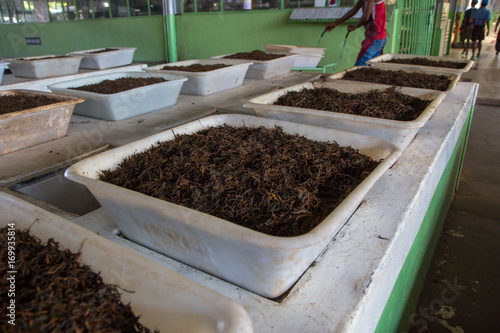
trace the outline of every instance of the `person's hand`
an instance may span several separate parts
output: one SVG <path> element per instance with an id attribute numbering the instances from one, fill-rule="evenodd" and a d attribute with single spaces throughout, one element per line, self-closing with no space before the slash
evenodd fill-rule
<path id="1" fill-rule="evenodd" d="M 325 30 L 330 31 L 332 30 L 338 25 L 336 21 L 332 22 L 326 25 Z"/>
<path id="2" fill-rule="evenodd" d="M 349 25 L 347 28 L 348 32 L 351 32 L 355 30 L 356 28 L 356 26 L 354 25 Z"/>

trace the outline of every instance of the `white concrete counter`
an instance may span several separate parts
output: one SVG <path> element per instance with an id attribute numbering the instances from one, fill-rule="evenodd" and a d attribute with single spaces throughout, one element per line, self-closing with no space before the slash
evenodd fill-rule
<path id="1" fill-rule="evenodd" d="M 428 208 L 437 186 L 452 154 L 475 101 L 478 84 L 460 82 L 456 89 L 446 97 L 434 115 L 420 131 L 394 166 L 383 175 L 369 192 L 358 209 L 325 250 L 288 293 L 277 300 L 270 300 L 249 292 L 133 243 L 117 235 L 115 225 L 101 208 L 82 216 L 71 215 L 48 206 L 46 208 L 144 256 L 236 301 L 247 311 L 252 321 L 255 332 L 373 332 L 375 329 Z M 27 197 L 10 191 L 10 184 L 72 163 L 94 152 L 123 144 L 190 120 L 218 111 L 225 112 L 252 113 L 240 107 L 245 100 L 276 88 L 315 79 L 311 74 L 297 73 L 280 79 L 263 81 L 247 80 L 242 87 L 218 94 L 202 97 L 181 95 L 177 106 L 119 122 L 109 122 L 74 116 L 67 138 L 0 157 L 0 185 L 5 185 L 1 190 L 30 201 Z"/>

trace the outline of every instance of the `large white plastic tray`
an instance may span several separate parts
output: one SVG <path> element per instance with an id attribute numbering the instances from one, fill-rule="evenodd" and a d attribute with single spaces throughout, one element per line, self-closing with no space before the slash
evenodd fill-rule
<path id="1" fill-rule="evenodd" d="M 392 86 L 342 80 L 338 81 L 321 83 L 305 83 L 278 90 L 249 100 L 243 107 L 253 108 L 259 116 L 276 119 L 341 130 L 361 134 L 391 142 L 402 150 L 406 148 L 420 129 L 430 118 L 446 94 L 438 91 L 412 88 L 401 88 L 402 93 L 423 99 L 433 101 L 415 121 L 397 121 L 342 113 L 284 106 L 272 105 L 279 97 L 290 91 L 299 91 L 305 88 L 309 89 L 318 88 L 331 88 L 346 93 L 362 93 L 374 90 L 383 90 Z"/>
<path id="2" fill-rule="evenodd" d="M 290 54 L 298 54 L 292 68 L 316 67 L 321 60 L 324 56 L 325 48 L 313 47 L 302 47 L 293 45 L 265 44 L 266 52 L 271 53 L 281 53 L 289 55 Z"/>
<path id="3" fill-rule="evenodd" d="M 431 70 L 436 73 L 441 73 L 462 75 L 463 73 L 468 72 L 473 65 L 474 61 L 466 59 L 460 59 L 447 57 L 429 56 L 416 55 L 406 54 L 384 54 L 367 61 L 367 65 L 387 69 L 411 69 L 416 70 L 427 69 Z M 425 66 L 406 64 L 389 63 L 385 62 L 393 59 L 411 59 L 414 58 L 422 58 L 435 61 L 447 61 L 452 62 L 461 63 L 465 65 L 465 67 L 461 69 L 456 69 L 439 67 Z"/>
<path id="4" fill-rule="evenodd" d="M 44 56 L 38 56 L 18 58 L 9 60 L 9 68 L 12 72 L 14 76 L 18 77 L 33 78 L 38 79 L 74 74 L 78 72 L 82 56 L 68 56 L 62 57 L 55 55 L 48 55 Z"/>
<path id="5" fill-rule="evenodd" d="M 387 142 L 351 133 L 250 116 L 233 114 L 206 117 L 86 159 L 70 167 L 65 174 L 67 178 L 87 186 L 126 237 L 149 248 L 261 295 L 272 298 L 279 296 L 289 289 L 318 256 L 356 209 L 375 182 L 400 156 L 401 150 Z M 281 126 L 285 132 L 304 135 L 313 140 L 326 141 L 335 141 L 340 145 L 353 147 L 377 160 L 383 160 L 371 174 L 321 223 L 309 233 L 295 237 L 279 237 L 263 234 L 216 217 L 123 188 L 98 180 L 100 170 L 113 169 L 126 157 L 146 150 L 158 142 L 172 140 L 175 135 L 193 133 L 208 127 L 224 125 L 236 126 L 263 126 L 269 128 Z"/>
<path id="6" fill-rule="evenodd" d="M 245 60 L 231 59 L 238 61 L 242 63 L 250 61 L 254 63 L 248 68 L 245 78 L 250 79 L 267 79 L 275 77 L 284 75 L 289 73 L 298 55 L 296 54 L 289 55 L 271 60 L 262 61 L 258 60 Z M 222 55 L 213 57 L 211 59 L 220 59 L 231 54 Z"/>
<path id="7" fill-rule="evenodd" d="M 197 60 L 188 60 L 170 63 L 154 66 L 144 69 L 145 72 L 164 73 L 186 77 L 188 81 L 184 83 L 181 90 L 181 94 L 196 95 L 208 95 L 241 86 L 248 70 L 249 66 L 253 64 L 251 61 L 244 62 L 227 59 L 205 59 Z M 195 64 L 205 65 L 224 64 L 231 66 L 214 70 L 203 72 L 195 72 L 168 70 L 161 70 L 165 66 L 189 66 Z"/>
<path id="8" fill-rule="evenodd" d="M 77 106 L 74 111 L 75 114 L 106 120 L 115 121 L 122 120 L 174 105 L 176 104 L 182 85 L 187 79 L 180 76 L 165 74 L 138 72 L 118 72 L 108 74 L 100 75 L 60 82 L 47 86 L 51 91 L 66 95 L 77 96 L 85 98 L 85 102 Z M 139 78 L 156 77 L 161 77 L 169 81 L 137 88 L 113 94 L 103 94 L 77 90 L 71 88 L 97 83 L 107 80 L 113 80 L 125 77 Z"/>
<path id="9" fill-rule="evenodd" d="M 36 96 L 49 96 L 58 100 L 56 103 L 39 107 L 4 114 L 0 114 L 0 155 L 15 151 L 46 142 L 66 136 L 70 119 L 76 104 L 84 101 L 84 99 L 76 97 L 31 90 L 7 90 L 0 92 L 0 96 L 18 96 L 18 98 Z"/>
<path id="10" fill-rule="evenodd" d="M 377 68 L 381 70 L 394 71 L 402 71 L 408 73 L 422 73 L 436 75 L 440 75 L 447 76 L 451 82 L 445 92 L 450 92 L 454 90 L 460 79 L 460 76 L 456 74 L 438 73 L 431 69 L 425 68 L 419 70 L 405 69 L 397 69 L 381 68 Z M 354 67 L 347 69 L 337 73 L 331 75 L 326 78 L 327 81 L 342 80 L 343 78 L 348 72 L 365 69 L 370 67 L 364 66 L 354 66 Z M 349 81 L 354 82 L 351 80 L 343 80 L 344 81 Z M 363 81 L 357 81 L 362 82 L 368 83 L 369 82 Z"/>
<path id="11" fill-rule="evenodd" d="M 101 48 L 78 51 L 68 53 L 68 55 L 84 56 L 80 64 L 80 68 L 91 69 L 103 69 L 115 67 L 124 66 L 132 63 L 134 54 L 136 49 L 135 47 L 110 47 L 106 48 Z M 92 52 L 105 50 L 106 49 L 113 49 L 113 51 L 109 51 L 98 53 L 92 53 Z"/>
<path id="12" fill-rule="evenodd" d="M 132 292 L 122 292 L 122 302 L 126 304 L 130 303 L 135 315 L 140 315 L 140 323 L 151 329 L 158 329 L 162 332 L 191 333 L 251 333 L 253 329 L 249 317 L 242 307 L 226 297 L 196 283 L 138 254 L 75 224 L 7 194 L 0 192 L 0 226 L 4 227 L 9 223 L 14 223 L 17 229 L 29 229 L 31 234 L 45 242 L 52 237 L 61 247 L 76 253 L 81 251 L 80 262 L 91 267 L 94 272 L 99 272 L 105 283 L 115 284 L 124 289 Z"/>

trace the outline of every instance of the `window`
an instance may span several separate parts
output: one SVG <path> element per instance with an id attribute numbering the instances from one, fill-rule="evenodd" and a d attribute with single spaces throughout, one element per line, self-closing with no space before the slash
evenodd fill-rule
<path id="1" fill-rule="evenodd" d="M 77 6 L 78 14 L 77 19 L 88 19 L 93 18 L 92 13 L 90 0 L 76 0 L 77 2 Z"/>

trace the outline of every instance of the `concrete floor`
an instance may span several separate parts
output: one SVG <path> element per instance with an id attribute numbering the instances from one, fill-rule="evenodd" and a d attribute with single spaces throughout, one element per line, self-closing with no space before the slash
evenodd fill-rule
<path id="1" fill-rule="evenodd" d="M 500 289 L 497 284 L 500 274 L 500 251 L 498 247 L 498 239 L 500 235 L 500 137 L 498 133 L 500 126 L 500 57 L 495 54 L 495 39 L 492 32 L 483 43 L 482 57 L 477 60 L 472 70 L 464 75 L 462 80 L 477 82 L 481 84 L 475 109 L 462 172 L 459 185 L 445 222 L 440 239 L 431 262 L 418 303 L 418 307 L 409 320 L 412 325 L 409 332 L 500 332 L 500 323 L 497 318 L 500 311 Z M 462 58 L 462 49 L 452 49 L 451 57 Z"/>

